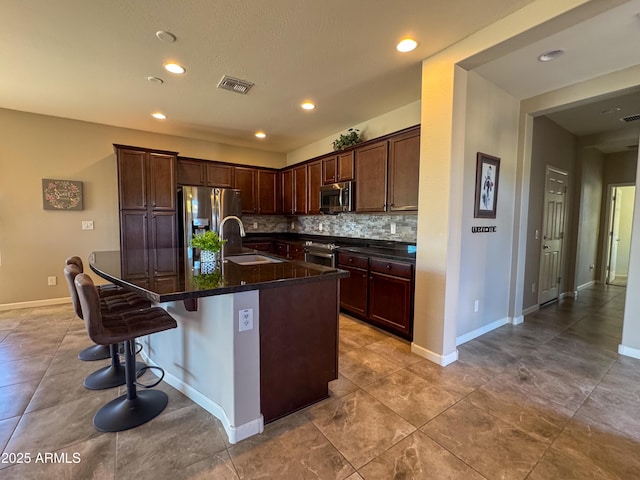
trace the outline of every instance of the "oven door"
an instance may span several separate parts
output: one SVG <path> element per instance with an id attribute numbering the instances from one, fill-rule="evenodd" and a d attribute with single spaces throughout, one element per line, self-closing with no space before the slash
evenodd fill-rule
<path id="1" fill-rule="evenodd" d="M 305 249 L 305 262 L 317 264 L 335 268 L 336 262 L 335 258 L 335 254 L 323 251 L 316 251 L 308 249 Z"/>

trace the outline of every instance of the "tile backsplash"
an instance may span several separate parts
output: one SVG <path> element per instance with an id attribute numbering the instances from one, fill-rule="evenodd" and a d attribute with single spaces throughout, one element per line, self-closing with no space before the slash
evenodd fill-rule
<path id="1" fill-rule="evenodd" d="M 289 232 L 294 233 L 370 239 L 398 241 L 415 243 L 417 238 L 417 215 L 413 214 L 396 215 L 392 214 L 366 214 L 345 213 L 337 215 L 273 216 L 243 215 L 243 222 L 247 232 L 256 233 L 280 233 Z M 391 232 L 395 227 L 395 233 Z"/>

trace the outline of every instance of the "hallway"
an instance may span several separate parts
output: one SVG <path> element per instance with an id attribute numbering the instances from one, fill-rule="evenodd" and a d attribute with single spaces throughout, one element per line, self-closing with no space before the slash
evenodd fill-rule
<path id="1" fill-rule="evenodd" d="M 164 382 L 160 387 L 169 394 L 169 406 L 161 416 L 138 428 L 116 434 L 96 432 L 90 421 L 98 407 L 117 395 L 116 390 L 92 391 L 82 388 L 82 379 L 104 362 L 79 362 L 75 354 L 88 343 L 84 327 L 68 305 L 0 312 L 0 475 L 4 480 L 53 478 L 76 479 L 274 479 L 480 479 L 640 479 L 640 360 L 619 356 L 625 288 L 599 285 L 581 291 L 577 299 L 568 298 L 527 316 L 523 325 L 507 325 L 459 347 L 460 360 L 444 369 L 409 352 L 408 344 L 343 315 L 340 319 L 340 378 L 330 384 L 330 398 L 267 426 L 263 434 L 233 445 L 227 443 L 219 421 Z M 37 455 L 49 452 L 65 454 L 70 462 L 35 462 Z M 16 453 L 29 454 L 32 462 L 14 465 Z M 80 461 L 73 464 L 74 453 Z"/>

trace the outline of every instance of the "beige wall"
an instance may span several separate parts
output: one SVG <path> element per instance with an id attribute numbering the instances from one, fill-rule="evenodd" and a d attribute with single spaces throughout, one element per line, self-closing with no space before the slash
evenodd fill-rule
<path id="1" fill-rule="evenodd" d="M 361 135 L 364 140 L 369 140 L 410 127 L 415 125 L 420 124 L 420 113 L 421 103 L 419 99 L 417 101 L 374 118 L 353 126 L 360 130 Z M 335 134 L 293 151 L 287 154 L 287 165 L 291 165 L 297 163 L 319 156 L 326 154 L 331 153 L 333 141 L 343 132 L 336 132 Z"/>
<path id="2" fill-rule="evenodd" d="M 458 290 L 457 335 L 459 343 L 483 332 L 484 328 L 496 322 L 506 323 L 509 315 L 509 298 L 511 286 L 512 236 L 514 225 L 514 209 L 516 158 L 518 131 L 519 101 L 475 73 L 470 72 L 468 76 L 464 154 L 463 195 L 461 218 L 461 243 L 460 278 Z M 478 151 L 501 158 L 500 164 L 496 215 L 495 219 L 474 219 L 474 203 L 476 176 L 476 155 Z M 471 233 L 471 226 L 497 226 L 497 233 Z M 476 299 L 479 303 L 478 312 L 473 311 Z"/>
<path id="3" fill-rule="evenodd" d="M 596 280 L 598 272 L 596 268 L 599 249 L 599 239 L 601 224 L 601 207 L 603 192 L 603 172 L 604 154 L 594 148 L 586 148 L 578 150 L 578 162 L 577 169 L 578 175 L 577 188 L 579 192 L 578 217 L 579 217 L 575 231 L 577 230 L 575 264 L 575 279 L 569 286 L 575 290 L 590 284 Z"/>
<path id="4" fill-rule="evenodd" d="M 575 163 L 576 137 L 545 117 L 538 117 L 534 121 L 532 141 L 528 215 L 525 271 L 524 276 L 524 296 L 523 305 L 525 309 L 538 304 L 538 288 L 540 265 L 541 243 L 543 217 L 544 185 L 547 165 L 556 167 L 569 173 L 569 195 L 567 199 L 567 225 L 571 225 L 572 211 L 572 205 L 570 200 L 574 191 L 575 177 Z M 566 259 L 572 240 L 571 235 L 566 235 L 564 245 L 562 282 L 560 291 L 564 292 L 567 276 Z M 565 229 L 566 234 L 571 233 L 569 229 Z M 539 234 L 536 240 L 536 230 Z"/>
<path id="5" fill-rule="evenodd" d="M 0 162 L 0 306 L 22 302 L 68 297 L 68 289 L 63 277 L 62 269 L 65 258 L 71 255 L 80 255 L 85 261 L 92 250 L 119 249 L 119 229 L 116 162 L 112 144 L 116 143 L 176 151 L 185 156 L 280 168 L 286 164 L 284 155 L 138 131 L 52 117 L 0 109 L 0 130 L 3 140 Z M 84 188 L 84 211 L 43 211 L 41 196 L 41 178 L 81 180 Z M 94 220 L 95 230 L 81 231 L 81 220 Z M 57 286 L 47 286 L 48 276 L 57 276 Z"/>

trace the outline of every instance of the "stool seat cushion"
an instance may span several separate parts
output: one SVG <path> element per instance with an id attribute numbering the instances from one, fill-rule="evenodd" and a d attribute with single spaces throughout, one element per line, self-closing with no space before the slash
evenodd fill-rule
<path id="1" fill-rule="evenodd" d="M 78 295 L 85 323 L 89 336 L 94 343 L 106 345 L 134 339 L 138 337 L 177 327 L 177 323 L 166 311 L 159 307 L 153 307 L 116 313 L 112 312 L 102 315 L 101 300 L 91 278 L 85 274 L 78 274 L 74 281 Z"/>

